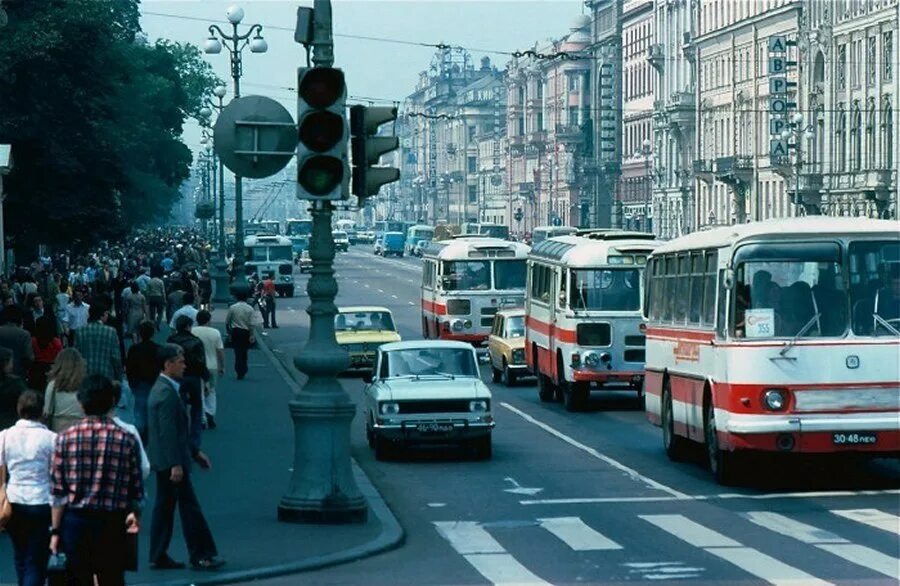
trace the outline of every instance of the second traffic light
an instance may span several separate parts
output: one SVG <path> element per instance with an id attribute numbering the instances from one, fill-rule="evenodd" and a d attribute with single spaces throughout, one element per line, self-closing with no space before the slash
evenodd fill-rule
<path id="1" fill-rule="evenodd" d="M 397 168 L 378 165 L 380 157 L 399 148 L 399 142 L 397 136 L 376 136 L 379 127 L 397 119 L 397 107 L 379 107 L 351 106 L 350 112 L 351 148 L 353 168 L 352 193 L 358 197 L 360 208 L 364 205 L 367 198 L 377 195 L 381 186 L 400 180 L 400 172 Z"/>
<path id="2" fill-rule="evenodd" d="M 347 157 L 347 123 L 345 115 L 346 86 L 343 72 L 339 69 L 328 67 L 298 68 L 298 185 L 297 198 L 312 200 L 340 200 L 348 198 L 350 173 Z"/>

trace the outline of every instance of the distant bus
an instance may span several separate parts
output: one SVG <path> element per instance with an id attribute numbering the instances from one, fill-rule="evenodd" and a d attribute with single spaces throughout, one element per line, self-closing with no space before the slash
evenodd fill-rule
<path id="1" fill-rule="evenodd" d="M 260 222 L 259 220 L 258 225 L 262 227 L 264 233 L 269 234 L 276 235 L 280 235 L 281 230 L 279 221 L 271 220 L 265 220 Z"/>
<path id="2" fill-rule="evenodd" d="M 461 230 L 461 235 L 480 235 L 507 240 L 509 239 L 509 227 L 497 224 L 481 223 L 463 223 Z"/>
<path id="3" fill-rule="evenodd" d="M 534 228 L 532 232 L 532 246 L 533 246 L 549 238 L 560 236 L 574 235 L 577 231 L 577 228 L 569 226 L 540 226 Z"/>
<path id="4" fill-rule="evenodd" d="M 289 237 L 294 236 L 307 236 L 311 234 L 312 230 L 312 219 L 288 219 L 286 222 L 286 226 L 285 235 Z"/>
<path id="5" fill-rule="evenodd" d="M 271 276 L 275 282 L 276 291 L 283 296 L 294 297 L 294 270 L 292 242 L 288 237 L 273 235 L 256 235 L 244 238 L 245 256 L 245 269 L 248 275 L 255 275 L 258 280 L 262 280 L 267 275 Z"/>
<path id="6" fill-rule="evenodd" d="M 376 239 L 382 236 L 387 232 L 400 232 L 406 235 L 406 223 L 402 221 L 384 221 L 376 221 L 374 227 Z"/>

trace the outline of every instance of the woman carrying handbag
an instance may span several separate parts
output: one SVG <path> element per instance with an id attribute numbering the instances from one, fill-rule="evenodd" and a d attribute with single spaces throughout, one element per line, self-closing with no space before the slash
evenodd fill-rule
<path id="1" fill-rule="evenodd" d="M 40 586 L 46 582 L 49 550 L 51 513 L 50 480 L 50 464 L 53 456 L 56 434 L 48 429 L 40 422 L 43 408 L 41 398 L 36 392 L 28 390 L 19 397 L 17 411 L 20 418 L 14 426 L 0 433 L 0 479 L 6 491 L 0 498 L 0 511 L 7 501 L 11 506 L 11 514 L 6 523 L 6 528 L 11 538 L 18 581 L 19 586 Z"/>

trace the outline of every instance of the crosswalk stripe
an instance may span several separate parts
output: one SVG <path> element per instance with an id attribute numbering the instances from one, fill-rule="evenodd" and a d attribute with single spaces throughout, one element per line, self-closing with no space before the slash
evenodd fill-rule
<path id="1" fill-rule="evenodd" d="M 598 532 L 586 524 L 579 517 L 558 517 L 556 518 L 544 518 L 538 519 L 542 527 L 560 539 L 575 551 L 620 550 L 622 546 Z"/>
<path id="2" fill-rule="evenodd" d="M 459 554 L 483 576 L 493 584 L 502 585 L 520 585 L 549 586 L 549 584 L 531 572 L 506 551 L 487 531 L 476 522 L 434 522 L 437 530 Z"/>
<path id="3" fill-rule="evenodd" d="M 853 563 L 872 570 L 892 578 L 900 579 L 900 559 L 889 556 L 871 548 L 855 544 L 839 536 L 816 527 L 789 518 L 777 513 L 765 512 L 748 512 L 743 515 L 753 523 L 786 536 L 814 546 Z"/>
<path id="4" fill-rule="evenodd" d="M 792 566 L 786 564 L 753 548 L 747 547 L 736 541 L 688 519 L 682 515 L 640 515 L 640 517 L 678 538 L 724 560 L 769 583 L 778 586 L 798 586 L 827 585 L 828 583 Z"/>
<path id="5" fill-rule="evenodd" d="M 831 510 L 830 512 L 836 515 L 892 533 L 896 535 L 900 535 L 900 517 L 886 513 L 876 509 L 849 509 L 845 510 Z"/>

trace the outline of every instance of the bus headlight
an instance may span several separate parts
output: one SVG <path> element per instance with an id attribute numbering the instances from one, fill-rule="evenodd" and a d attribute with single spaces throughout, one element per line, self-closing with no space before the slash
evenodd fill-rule
<path id="1" fill-rule="evenodd" d="M 451 321 L 451 328 L 452 330 L 458 332 L 463 330 L 464 324 L 463 320 L 458 319 Z"/>
<path id="2" fill-rule="evenodd" d="M 594 352 L 589 352 L 584 355 L 584 364 L 587 366 L 592 368 L 598 366 L 600 363 L 600 358 L 598 354 Z"/>
<path id="3" fill-rule="evenodd" d="M 766 408 L 772 411 L 779 411 L 785 409 L 787 405 L 787 396 L 785 391 L 780 389 L 769 389 L 764 392 L 763 401 Z"/>
<path id="4" fill-rule="evenodd" d="M 392 402 L 384 402 L 386 403 L 381 403 L 380 408 L 381 413 L 385 415 L 395 415 L 399 413 L 399 404 Z"/>
<path id="5" fill-rule="evenodd" d="M 465 329 L 469 329 L 472 327 L 472 323 L 471 320 L 466 319 L 463 323 Z"/>

